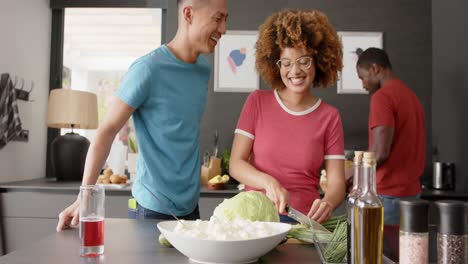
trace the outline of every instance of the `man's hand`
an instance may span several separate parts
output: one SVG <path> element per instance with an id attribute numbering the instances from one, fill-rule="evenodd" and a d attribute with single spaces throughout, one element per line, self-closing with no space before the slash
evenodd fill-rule
<path id="1" fill-rule="evenodd" d="M 65 209 L 59 214 L 59 220 L 56 229 L 58 233 L 64 229 L 76 226 L 79 224 L 79 205 L 80 203 L 78 199 L 75 202 Z"/>

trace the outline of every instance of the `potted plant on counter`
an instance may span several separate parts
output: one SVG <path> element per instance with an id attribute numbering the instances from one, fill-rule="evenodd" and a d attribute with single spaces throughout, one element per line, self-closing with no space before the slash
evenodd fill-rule
<path id="1" fill-rule="evenodd" d="M 128 150 L 129 150 L 127 158 L 127 169 L 130 175 L 130 180 L 134 182 L 136 175 L 136 167 L 138 155 L 138 148 L 135 137 L 129 135 L 128 140 Z"/>

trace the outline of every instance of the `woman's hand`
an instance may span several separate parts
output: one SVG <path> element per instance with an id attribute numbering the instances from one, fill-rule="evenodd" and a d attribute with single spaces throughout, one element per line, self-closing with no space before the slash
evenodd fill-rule
<path id="1" fill-rule="evenodd" d="M 329 202 L 322 199 L 316 199 L 313 203 L 309 212 L 307 216 L 320 223 L 324 222 L 325 221 L 331 216 L 334 208 Z"/>
<path id="2" fill-rule="evenodd" d="M 265 189 L 267 197 L 274 203 L 279 213 L 285 213 L 285 209 L 286 205 L 289 201 L 289 195 L 288 191 L 279 184 L 276 180 L 273 180 L 268 183 L 264 189 Z"/>
<path id="3" fill-rule="evenodd" d="M 328 219 L 331 215 L 333 211 L 344 199 L 346 194 L 345 191 L 344 160 L 325 160 L 325 167 L 327 174 L 328 187 L 323 199 L 317 199 L 314 201 L 308 214 L 309 217 L 318 222 L 321 223 Z"/>

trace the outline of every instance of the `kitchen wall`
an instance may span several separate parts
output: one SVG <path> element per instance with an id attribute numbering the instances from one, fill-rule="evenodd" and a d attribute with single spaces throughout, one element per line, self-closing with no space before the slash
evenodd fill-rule
<path id="1" fill-rule="evenodd" d="M 467 46 L 467 34 L 460 34 L 467 24 L 461 12 L 468 9 L 466 1 L 423 1 L 417 0 L 379 1 L 365 0 L 357 2 L 350 0 L 335 1 L 309 0 L 258 0 L 254 1 L 240 0 L 230 0 L 228 30 L 256 30 L 269 14 L 285 7 L 296 8 L 315 8 L 326 12 L 338 31 L 384 31 L 384 48 L 390 53 L 396 73 L 417 93 L 425 108 L 428 146 L 433 138 L 439 149 L 441 160 L 457 161 L 458 189 L 468 191 L 468 178 L 460 176 L 468 174 L 468 163 L 462 154 L 468 147 L 466 136 L 468 131 L 467 108 L 463 103 L 463 98 L 468 98 L 466 72 L 467 51 L 462 48 Z M 30 97 L 36 101 L 32 103 L 19 102 L 20 112 L 25 129 L 30 129 L 30 138 L 28 143 L 12 142 L 0 151 L 0 182 L 43 177 L 45 171 L 46 113 L 48 86 L 51 17 L 48 0 L 1 0 L 0 5 L 0 27 L 2 38 L 0 42 L 0 72 L 8 72 L 25 78 L 27 85 L 34 79 L 35 87 Z M 247 95 L 242 93 L 214 93 L 212 83 L 203 122 L 201 142 L 203 151 L 211 148 L 214 129 L 220 129 L 220 150 L 231 147 L 233 132 L 237 119 Z M 345 133 L 347 149 L 365 148 L 367 144 L 367 126 L 368 95 L 336 95 L 336 86 L 326 90 L 313 90 L 318 95 L 341 110 Z M 172 37 L 176 29 L 175 10 L 168 10 L 167 40 Z M 429 166 L 431 159 L 431 147 L 427 148 Z M 170 1 L 170 7 L 175 7 L 175 1 Z M 268 88 L 262 82 L 262 89 Z M 213 62 L 211 54 L 208 59 Z"/>
<path id="2" fill-rule="evenodd" d="M 29 130 L 29 142 L 9 142 L 0 152 L 0 182 L 44 177 L 45 170 L 46 142 L 46 112 L 49 83 L 50 42 L 51 30 L 51 13 L 49 7 L 49 0 L 0 0 L 0 73 L 6 73 L 23 78 L 25 82 L 25 89 L 29 89 L 34 80 L 34 89 L 30 95 L 31 102 L 18 101 L 21 120 L 23 124 L 23 129 Z"/>
<path id="3" fill-rule="evenodd" d="M 431 3 L 427 1 L 412 0 L 384 1 L 366 0 L 357 2 L 350 0 L 335 1 L 307 0 L 274 1 L 268 0 L 236 0 L 228 2 L 229 8 L 228 30 L 257 30 L 260 24 L 273 12 L 287 7 L 292 8 L 318 9 L 326 13 L 332 23 L 338 31 L 379 31 L 384 32 L 384 47 L 388 52 L 396 73 L 405 83 L 415 91 L 423 104 L 426 116 L 427 145 L 431 146 L 431 89 L 432 85 L 431 74 L 432 53 L 431 40 Z M 237 119 L 247 95 L 243 93 L 214 93 L 211 84 L 209 97 L 202 126 L 202 150 L 211 150 L 213 139 L 213 131 L 219 128 L 221 149 L 230 148 Z M 330 88 L 312 91 L 324 100 L 340 109 L 345 133 L 345 143 L 347 149 L 367 149 L 367 127 L 369 100 L 369 95 L 337 95 L 335 86 Z M 428 162 L 430 166 L 430 146 L 427 150 Z M 269 89 L 263 83 L 261 89 Z"/>
<path id="4" fill-rule="evenodd" d="M 468 50 L 468 35 L 466 31 L 468 21 L 465 14 L 468 9 L 468 2 L 463 0 L 440 1 L 432 0 L 432 9 L 433 59 L 433 81 L 432 116 L 433 144 L 439 149 L 439 160 L 455 162 L 456 168 L 456 191 L 468 192 L 468 157 L 467 153 L 468 147 L 468 77 Z"/>

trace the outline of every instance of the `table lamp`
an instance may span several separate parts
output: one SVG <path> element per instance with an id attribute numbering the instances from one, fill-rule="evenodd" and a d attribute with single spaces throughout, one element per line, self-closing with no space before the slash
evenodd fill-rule
<path id="1" fill-rule="evenodd" d="M 95 129 L 98 127 L 97 96 L 93 93 L 75 90 L 65 89 L 53 89 L 50 94 L 48 105 L 47 126 L 54 128 L 71 128 L 72 132 L 56 137 L 51 143 L 50 154 L 52 174 L 58 181 L 81 181 L 84 170 L 84 166 L 87 153 L 90 143 L 88 139 L 78 134 L 73 132 L 73 129 Z"/>

